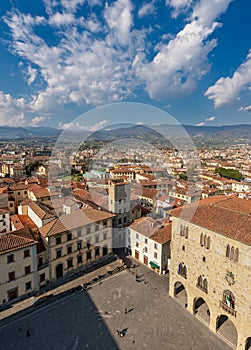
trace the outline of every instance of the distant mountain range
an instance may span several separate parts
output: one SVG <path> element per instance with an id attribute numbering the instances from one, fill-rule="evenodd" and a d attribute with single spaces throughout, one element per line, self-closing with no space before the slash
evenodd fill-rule
<path id="1" fill-rule="evenodd" d="M 176 125 L 170 125 L 152 126 L 148 127 L 143 125 L 129 125 L 129 126 L 110 129 L 103 129 L 96 132 L 89 132 L 78 130 L 67 130 L 66 137 L 71 138 L 76 136 L 78 140 L 81 140 L 81 135 L 86 140 L 111 141 L 123 138 L 139 138 L 145 141 L 155 141 L 161 139 L 162 130 L 166 135 L 172 137 L 179 135 L 180 126 Z M 199 144 L 207 143 L 211 144 L 245 142 L 251 143 L 251 124 L 243 124 L 239 125 L 209 126 L 199 126 L 183 125 L 184 128 L 194 141 Z M 0 140 L 10 140 L 30 138 L 47 138 L 58 137 L 62 132 L 62 130 L 49 127 L 20 127 L 0 126 Z M 163 138 L 164 143 L 165 138 Z"/>

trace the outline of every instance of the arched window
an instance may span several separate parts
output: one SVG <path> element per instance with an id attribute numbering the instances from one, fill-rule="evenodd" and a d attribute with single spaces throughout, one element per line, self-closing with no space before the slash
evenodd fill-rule
<path id="1" fill-rule="evenodd" d="M 200 238 L 200 245 L 203 246 L 204 242 L 204 238 L 203 233 L 201 233 Z"/>
<path id="2" fill-rule="evenodd" d="M 183 236 L 183 225 L 181 225 L 180 228 L 180 236 Z"/>
<path id="3" fill-rule="evenodd" d="M 235 252 L 234 261 L 237 262 L 238 262 L 239 258 L 239 249 L 237 248 L 236 247 Z"/>
<path id="4" fill-rule="evenodd" d="M 209 249 L 210 249 L 210 236 L 207 237 L 207 241 L 206 248 Z"/>
<path id="5" fill-rule="evenodd" d="M 185 227 L 185 238 L 188 238 L 188 227 Z"/>
<path id="6" fill-rule="evenodd" d="M 185 278 L 187 278 L 187 269 L 185 265 L 184 264 L 182 272 L 182 276 Z"/>
<path id="7" fill-rule="evenodd" d="M 201 287 L 203 286 L 203 281 L 202 276 L 199 276 L 197 282 L 198 286 Z"/>
<path id="8" fill-rule="evenodd" d="M 207 244 L 207 235 L 205 235 L 204 238 L 204 245 L 206 248 Z"/>
<path id="9" fill-rule="evenodd" d="M 228 257 L 229 259 L 230 255 L 230 247 L 231 246 L 227 245 L 226 250 L 226 257 Z"/>
<path id="10" fill-rule="evenodd" d="M 206 277 L 203 281 L 203 288 L 207 293 L 208 287 L 208 283 Z"/>
<path id="11" fill-rule="evenodd" d="M 235 250 L 233 246 L 231 248 L 230 256 L 230 260 L 233 260 L 234 258 L 234 254 Z"/>

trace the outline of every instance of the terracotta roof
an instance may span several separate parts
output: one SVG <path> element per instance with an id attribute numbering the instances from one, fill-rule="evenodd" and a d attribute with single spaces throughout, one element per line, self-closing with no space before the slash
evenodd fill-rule
<path id="1" fill-rule="evenodd" d="M 16 185 L 12 185 L 8 188 L 12 191 L 21 190 L 25 190 L 29 187 L 27 185 L 23 184 L 17 184 Z"/>
<path id="2" fill-rule="evenodd" d="M 68 230 L 80 228 L 90 224 L 111 218 L 116 216 L 116 215 L 106 212 L 99 210 L 87 208 L 83 208 L 83 209 L 75 211 L 69 214 L 63 215 L 53 220 L 39 229 L 43 237 L 49 237 L 61 233 L 65 232 Z"/>
<path id="3" fill-rule="evenodd" d="M 171 241 L 172 223 L 170 223 L 165 226 L 161 228 L 150 237 L 153 240 L 161 244 L 164 244 L 170 241 Z"/>
<path id="4" fill-rule="evenodd" d="M 158 190 L 146 188 L 143 187 L 142 190 L 142 194 L 139 196 L 152 199 L 156 197 L 157 191 Z"/>
<path id="5" fill-rule="evenodd" d="M 48 197 L 50 197 L 50 193 L 48 189 L 46 188 L 34 188 L 30 190 L 32 193 L 33 191 L 33 193 L 37 199 Z"/>
<path id="6" fill-rule="evenodd" d="M 190 221 L 194 224 L 205 228 L 228 237 L 248 245 L 251 245 L 251 201 L 249 200 L 237 198 L 235 194 L 234 196 L 216 196 L 207 198 L 193 204 L 191 204 L 172 210 L 171 214 L 176 217 L 180 217 L 181 219 Z M 191 214 L 194 209 L 195 211 L 191 219 Z"/>
<path id="7" fill-rule="evenodd" d="M 20 249 L 31 246 L 37 243 L 32 239 L 27 238 L 23 236 L 22 235 L 24 229 L 23 229 L 9 233 L 3 234 L 0 235 L 0 255 L 8 253 L 15 250 Z"/>
<path id="8" fill-rule="evenodd" d="M 161 226 L 153 219 L 149 217 L 143 217 L 141 218 L 136 220 L 128 227 L 131 229 L 149 238 L 151 238 L 157 231 Z"/>

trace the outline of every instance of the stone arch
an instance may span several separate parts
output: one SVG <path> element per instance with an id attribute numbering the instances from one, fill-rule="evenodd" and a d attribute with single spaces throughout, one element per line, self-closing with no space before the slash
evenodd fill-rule
<path id="1" fill-rule="evenodd" d="M 202 297 L 196 297 L 198 298 L 194 298 L 193 305 L 193 312 L 195 316 L 201 319 L 209 325 L 210 323 L 210 310 L 207 303 L 206 302 Z"/>
<path id="2" fill-rule="evenodd" d="M 236 328 L 233 322 L 225 315 L 221 315 L 217 317 L 216 324 L 216 331 L 218 335 L 223 338 L 223 340 L 230 344 L 235 349 L 236 349 L 238 340 L 238 333 Z"/>
<path id="3" fill-rule="evenodd" d="M 63 269 L 64 271 L 63 267 L 63 263 L 58 263 L 60 264 L 57 264 L 55 271 L 56 269 L 56 279 L 57 279 L 63 276 Z"/>
<path id="4" fill-rule="evenodd" d="M 176 281 L 174 285 L 174 297 L 185 307 L 187 307 L 188 303 L 188 299 L 187 292 L 184 285 L 179 281 Z"/>
<path id="5" fill-rule="evenodd" d="M 251 337 L 247 338 L 245 345 L 245 350 L 251 350 Z"/>

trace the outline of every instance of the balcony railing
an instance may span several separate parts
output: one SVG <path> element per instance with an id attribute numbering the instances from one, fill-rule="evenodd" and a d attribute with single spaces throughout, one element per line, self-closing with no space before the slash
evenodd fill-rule
<path id="1" fill-rule="evenodd" d="M 235 317 L 236 317 L 237 311 L 232 308 L 228 306 L 228 305 L 221 301 L 220 300 L 220 305 L 222 309 L 226 311 L 228 313 Z"/>

